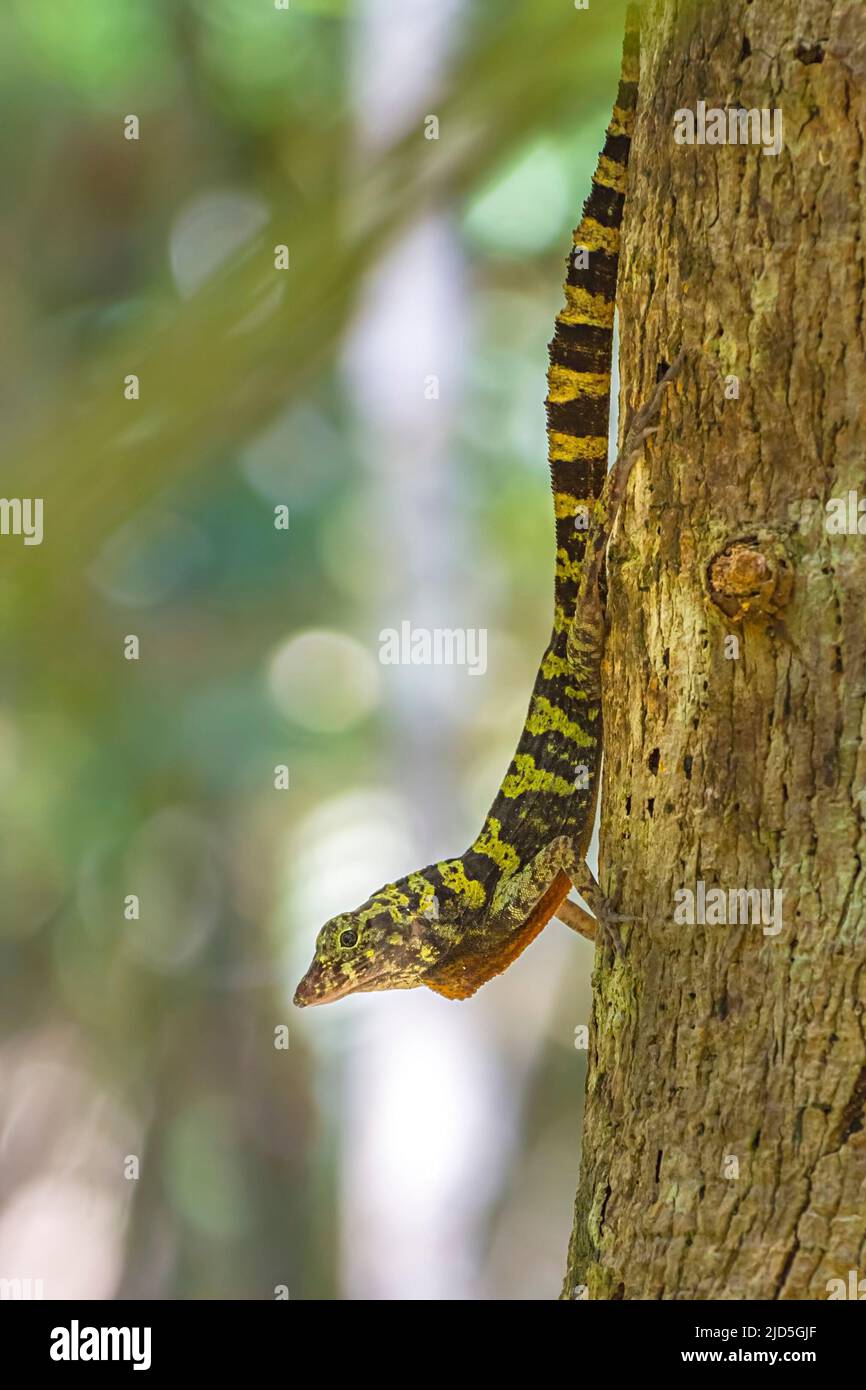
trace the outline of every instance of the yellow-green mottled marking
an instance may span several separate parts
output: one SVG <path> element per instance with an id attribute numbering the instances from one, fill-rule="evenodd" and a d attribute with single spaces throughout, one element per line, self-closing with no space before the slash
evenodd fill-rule
<path id="1" fill-rule="evenodd" d="M 526 795 L 527 793 L 541 791 L 560 796 L 571 796 L 574 790 L 573 783 L 542 768 L 537 767 L 533 755 L 518 755 L 514 760 L 518 772 L 506 776 L 502 788 L 503 795 L 511 799 Z"/>
<path id="2" fill-rule="evenodd" d="M 574 401 L 583 396 L 595 398 L 606 398 L 610 389 L 610 376 L 604 373 L 579 372 L 567 367 L 552 365 L 548 374 L 549 390 L 549 399 L 554 402 Z"/>
<path id="3" fill-rule="evenodd" d="M 602 294 L 593 294 L 578 286 L 566 285 L 566 307 L 558 316 L 558 322 L 565 324 L 581 324 L 612 329 L 616 302 L 606 300 Z"/>
<path id="4" fill-rule="evenodd" d="M 570 668 L 567 658 L 549 650 L 543 658 L 541 666 L 541 673 L 547 681 L 557 677 L 570 675 Z"/>
<path id="5" fill-rule="evenodd" d="M 486 901 L 487 895 L 483 883 L 476 879 L 468 878 L 462 858 L 440 863 L 436 866 L 440 873 L 444 884 L 451 892 L 461 897 L 469 908 L 481 908 Z"/>
<path id="6" fill-rule="evenodd" d="M 484 829 L 471 847 L 478 853 L 486 856 L 501 868 L 503 879 L 512 876 L 520 867 L 520 859 L 518 853 L 511 844 L 501 838 L 502 827 L 500 821 L 489 816 Z"/>
<path id="7" fill-rule="evenodd" d="M 584 730 L 579 723 L 569 718 L 565 710 L 553 704 L 544 697 L 536 697 L 533 701 L 530 714 L 527 719 L 526 726 L 532 733 L 542 734 L 554 732 L 572 741 L 582 747 L 593 747 L 596 741 L 595 737 Z"/>

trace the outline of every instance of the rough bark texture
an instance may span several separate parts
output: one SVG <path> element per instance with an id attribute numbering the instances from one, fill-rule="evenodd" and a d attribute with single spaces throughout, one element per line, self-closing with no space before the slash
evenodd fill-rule
<path id="1" fill-rule="evenodd" d="M 825 1299 L 829 1279 L 866 1276 L 866 999 L 864 895 L 866 752 L 866 535 L 828 535 L 824 504 L 856 488 L 866 498 L 863 227 L 866 210 L 866 7 L 857 0 L 733 0 L 703 5 L 651 0 L 644 13 L 641 93 L 631 167 L 620 303 L 623 405 L 637 406 L 682 345 L 692 354 L 634 479 L 625 518 L 610 552 L 610 632 L 604 675 L 605 779 L 601 848 L 602 882 L 618 911 L 637 915 L 621 959 L 598 955 L 582 1166 L 564 1296 L 610 1299 Z M 783 108 L 784 148 L 776 158 L 755 147 L 674 144 L 673 113 L 703 100 L 711 107 Z M 674 892 L 700 881 L 725 889 L 783 889 L 782 931 L 765 936 L 760 925 L 675 925 Z M 739 399 L 725 399 L 725 377 L 739 377 Z"/>

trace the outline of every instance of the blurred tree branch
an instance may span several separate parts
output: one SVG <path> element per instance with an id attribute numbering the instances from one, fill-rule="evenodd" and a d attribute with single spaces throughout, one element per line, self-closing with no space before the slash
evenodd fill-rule
<path id="1" fill-rule="evenodd" d="M 325 197 L 311 204 L 288 198 L 273 206 L 271 221 L 252 247 L 185 304 L 160 302 L 147 323 L 140 323 L 76 365 L 38 426 L 8 439 L 4 487 L 7 494 L 44 496 L 50 565 L 38 571 L 31 555 L 16 548 L 4 556 L 7 581 L 17 573 L 25 580 L 24 612 L 45 601 L 47 587 L 59 580 L 66 594 L 58 612 L 75 621 L 69 580 L 106 534 L 165 488 L 254 433 L 279 408 L 305 391 L 328 365 L 370 268 L 423 205 L 459 200 L 540 126 L 605 101 L 614 70 L 606 38 L 619 19 L 619 6 L 577 14 L 566 4 L 530 0 L 514 5 L 507 20 L 486 7 L 440 101 L 433 103 L 443 134 L 439 142 L 423 141 L 422 117 L 395 147 L 374 157 L 353 155 L 353 131 L 338 121 L 318 143 L 318 159 L 338 170 L 356 157 L 359 166 L 349 180 L 330 179 Z M 133 372 L 141 378 L 141 402 L 123 399 L 123 378 Z M 273 270 L 273 245 L 290 246 L 291 270 Z M 576 97 L 574 79 L 576 45 L 587 80 Z M 266 309 L 278 285 L 281 303 Z"/>

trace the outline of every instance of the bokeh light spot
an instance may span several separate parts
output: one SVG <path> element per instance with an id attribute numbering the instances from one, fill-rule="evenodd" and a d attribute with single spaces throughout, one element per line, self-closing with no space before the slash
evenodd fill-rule
<path id="1" fill-rule="evenodd" d="M 325 733 L 341 732 L 360 722 L 377 704 L 380 691 L 379 668 L 370 652 L 356 640 L 342 633 L 322 630 L 311 630 L 295 636 L 280 646 L 272 656 L 268 676 L 268 688 L 275 705 L 286 718 L 306 728 Z"/>

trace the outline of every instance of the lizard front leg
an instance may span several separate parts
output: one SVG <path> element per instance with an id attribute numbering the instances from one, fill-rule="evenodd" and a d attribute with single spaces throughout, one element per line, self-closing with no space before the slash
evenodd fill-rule
<path id="1" fill-rule="evenodd" d="M 567 903 L 568 909 L 576 909 L 585 920 L 594 921 L 617 953 L 622 955 L 623 947 L 618 930 L 618 923 L 634 922 L 634 916 L 620 914 L 613 911 L 599 884 L 586 862 L 582 861 L 572 874 L 572 884 L 588 904 L 593 914 L 593 918 L 589 919 L 576 904 Z M 582 934 L 586 934 L 580 925 L 566 920 L 566 924 Z"/>
<path id="2" fill-rule="evenodd" d="M 559 837 L 541 849 L 521 870 L 499 883 L 494 893 L 490 909 L 479 926 L 470 932 L 448 958 L 425 975 L 423 982 L 428 988 L 451 999 L 462 999 L 472 996 L 481 985 L 502 972 L 519 956 L 556 912 L 570 890 L 571 880 L 566 867 L 575 858 L 571 843 L 566 837 Z"/>
<path id="3" fill-rule="evenodd" d="M 613 923 L 622 919 L 611 913 L 572 839 L 562 835 L 546 845 L 516 874 L 500 883 L 494 893 L 490 912 L 477 930 L 469 933 L 453 955 L 425 975 L 423 982 L 428 988 L 450 999 L 467 999 L 482 985 L 504 971 L 526 948 L 554 915 L 593 941 L 598 925 L 617 949 L 621 949 Z M 573 885 L 582 894 L 596 913 L 594 920 L 576 904 L 568 902 L 567 895 Z"/>
<path id="4" fill-rule="evenodd" d="M 598 883 L 572 839 L 559 836 L 539 852 L 522 871 L 500 885 L 493 898 L 493 915 L 497 923 L 497 935 L 503 932 L 512 940 L 520 939 L 519 954 L 551 917 L 555 916 L 586 939 L 595 940 L 598 926 L 619 953 L 623 949 L 615 924 L 635 920 L 612 911 Z M 588 904 L 594 916 L 590 916 L 580 905 L 569 900 L 567 894 L 572 885 Z"/>
<path id="5" fill-rule="evenodd" d="M 571 887 L 571 872 L 577 860 L 572 840 L 562 835 L 541 848 L 520 871 L 499 883 L 494 893 L 487 931 L 492 927 L 497 937 L 508 937 L 525 930 L 530 920 L 535 918 L 542 903 L 549 909 L 544 921 L 537 925 L 537 931 L 553 916 Z"/>
<path id="6" fill-rule="evenodd" d="M 502 884 L 494 895 L 493 910 L 503 927 L 521 937 L 531 928 L 520 948 L 524 949 L 552 915 L 587 939 L 595 940 L 598 926 L 619 953 L 623 948 L 616 928 L 617 924 L 635 919 L 613 912 L 599 885 L 573 840 L 567 837 L 558 837 L 538 853 L 522 871 Z M 589 905 L 593 917 L 567 898 L 567 894 L 572 885 Z M 539 920 L 542 911 L 547 913 Z"/>

